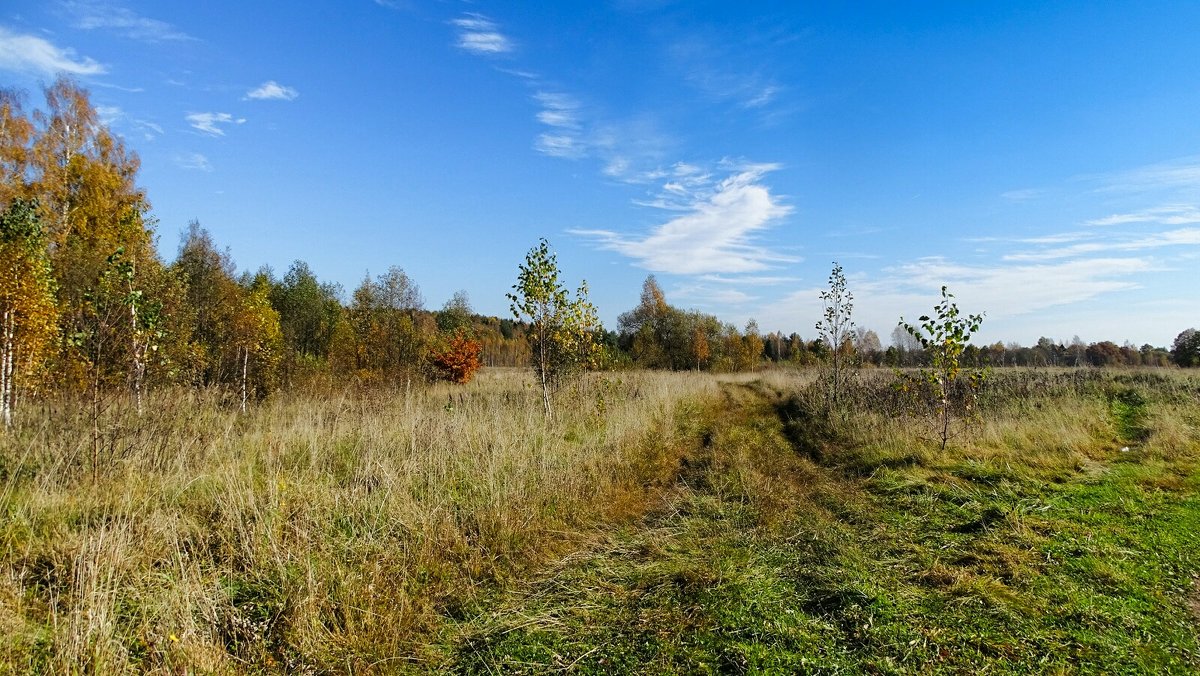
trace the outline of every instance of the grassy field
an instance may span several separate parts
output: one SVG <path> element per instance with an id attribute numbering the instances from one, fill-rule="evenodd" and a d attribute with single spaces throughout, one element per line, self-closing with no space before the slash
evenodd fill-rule
<path id="1" fill-rule="evenodd" d="M 547 424 L 526 372 L 496 370 L 465 387 L 327 391 L 275 397 L 244 416 L 212 394 L 162 391 L 141 419 L 115 406 L 94 464 L 90 421 L 67 405 L 36 412 L 0 444 L 0 672 L 74 671 L 588 673 L 1197 672 L 1200 668 L 1200 378 L 1175 371 L 997 372 L 981 400 L 980 414 L 941 451 L 927 420 L 903 408 L 885 373 L 865 374 L 849 394 L 846 415 L 827 415 L 809 374 L 786 371 L 732 377 L 646 373 L 596 374 L 560 394 L 556 418 Z"/>

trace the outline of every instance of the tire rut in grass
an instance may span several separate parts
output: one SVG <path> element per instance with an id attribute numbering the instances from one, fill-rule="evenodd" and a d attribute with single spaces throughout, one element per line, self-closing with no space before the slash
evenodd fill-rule
<path id="1" fill-rule="evenodd" d="M 794 476 L 772 477 L 778 490 L 795 497 L 810 478 L 811 464 L 797 457 L 784 437 L 775 412 L 776 395 L 760 385 L 723 384 L 719 398 L 710 404 L 693 449 L 683 458 L 676 486 L 668 491 L 662 504 L 635 527 L 611 531 L 592 551 L 580 552 L 550 569 L 543 577 L 502 597 L 491 611 L 460 625 L 458 643 L 442 667 L 462 673 L 530 673 L 562 668 L 586 672 L 690 673 L 712 671 L 724 673 L 812 668 L 815 654 L 842 651 L 848 628 L 821 616 L 859 606 L 853 590 L 842 589 L 822 575 L 821 594 L 796 587 L 814 580 L 795 555 L 806 547 L 784 546 L 778 532 L 769 534 L 744 478 L 750 459 L 769 463 L 785 475 L 793 464 Z"/>

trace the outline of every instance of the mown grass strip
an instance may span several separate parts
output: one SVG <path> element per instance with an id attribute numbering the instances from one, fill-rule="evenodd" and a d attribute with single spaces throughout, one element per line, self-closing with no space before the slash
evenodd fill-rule
<path id="1" fill-rule="evenodd" d="M 786 399 L 764 387 L 727 386 L 695 430 L 696 446 L 681 468 L 679 490 L 639 527 L 618 530 L 594 550 L 563 563 L 549 575 L 501 599 L 487 612 L 464 622 L 444 666 L 465 673 L 540 673 L 554 669 L 583 673 L 963 673 L 1034 673 L 1057 672 L 1194 673 L 1200 666 L 1194 585 L 1200 567 L 1198 478 L 1188 464 L 1159 463 L 1118 451 L 1069 473 L 1016 463 L 909 453 L 904 463 L 868 447 L 837 448 L 852 441 L 831 428 L 785 429 L 803 418 Z"/>

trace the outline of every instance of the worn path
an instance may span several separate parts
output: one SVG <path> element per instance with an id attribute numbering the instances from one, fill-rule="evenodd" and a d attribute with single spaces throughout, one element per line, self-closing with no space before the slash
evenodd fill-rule
<path id="1" fill-rule="evenodd" d="M 946 468 L 881 464 L 869 473 L 818 449 L 836 443 L 809 430 L 794 401 L 760 383 L 724 385 L 719 399 L 704 406 L 686 423 L 695 442 L 658 507 L 636 525 L 608 533 L 591 548 L 572 555 L 530 582 L 500 595 L 482 612 L 461 621 L 448 633 L 438 668 L 467 673 L 964 673 L 1126 672 L 1131 673 L 1195 673 L 1200 670 L 1192 583 L 1199 566 L 1200 503 L 1196 476 L 1172 494 L 1140 489 L 1135 470 L 1114 465 L 1100 477 L 1085 472 L 1055 488 L 967 464 Z"/>

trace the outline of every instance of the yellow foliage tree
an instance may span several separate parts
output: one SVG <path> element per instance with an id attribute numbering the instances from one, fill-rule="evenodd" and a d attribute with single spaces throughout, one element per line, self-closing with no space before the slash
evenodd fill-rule
<path id="1" fill-rule="evenodd" d="M 49 352 L 56 334 L 57 316 L 50 265 L 46 257 L 41 225 L 37 218 L 35 204 L 18 199 L 12 202 L 0 217 L 0 411 L 6 428 L 11 427 L 18 384 L 36 372 Z"/>
<path id="2" fill-rule="evenodd" d="M 6 208 L 17 198 L 26 194 L 28 187 L 25 181 L 28 168 L 29 146 L 33 133 L 33 124 L 23 113 L 21 99 L 16 93 L 0 89 L 0 208 Z"/>
<path id="3" fill-rule="evenodd" d="M 231 323 L 229 329 L 240 367 L 241 411 L 246 412 L 248 394 L 252 386 L 261 392 L 266 391 L 271 376 L 281 356 L 283 343 L 278 314 L 270 304 L 268 287 L 262 286 L 242 291 L 231 314 Z M 256 372 L 251 379 L 250 367 L 253 363 Z"/>
<path id="4" fill-rule="evenodd" d="M 514 292 L 507 295 L 514 318 L 529 321 L 533 356 L 533 368 L 541 386 L 544 409 L 547 418 L 552 417 L 551 394 L 565 376 L 596 365 L 602 351 L 596 340 L 601 328 L 596 307 L 588 301 L 586 281 L 579 287 L 574 300 L 560 282 L 556 258 L 547 241 L 543 239 L 528 252 L 524 264 L 519 266 L 518 282 L 512 287 Z"/>
<path id="5" fill-rule="evenodd" d="M 134 266 L 142 277 L 159 265 L 148 225 L 149 207 L 143 191 L 134 184 L 140 163 L 135 153 L 126 151 L 123 142 L 100 123 L 86 91 L 64 76 L 45 89 L 47 110 L 34 112 L 35 129 L 28 155 L 31 181 L 29 189 L 38 200 L 40 218 L 45 227 L 48 255 L 58 283 L 58 302 L 62 329 L 68 336 L 86 329 L 89 306 L 95 306 L 96 281 L 110 268 L 109 254 L 121 249 L 123 262 Z M 131 342 L 117 359 L 136 362 L 139 345 Z M 88 356 L 77 351 L 71 356 L 84 371 L 93 371 L 95 365 L 86 364 Z M 124 294 L 128 291 L 114 284 L 112 292 Z"/>

